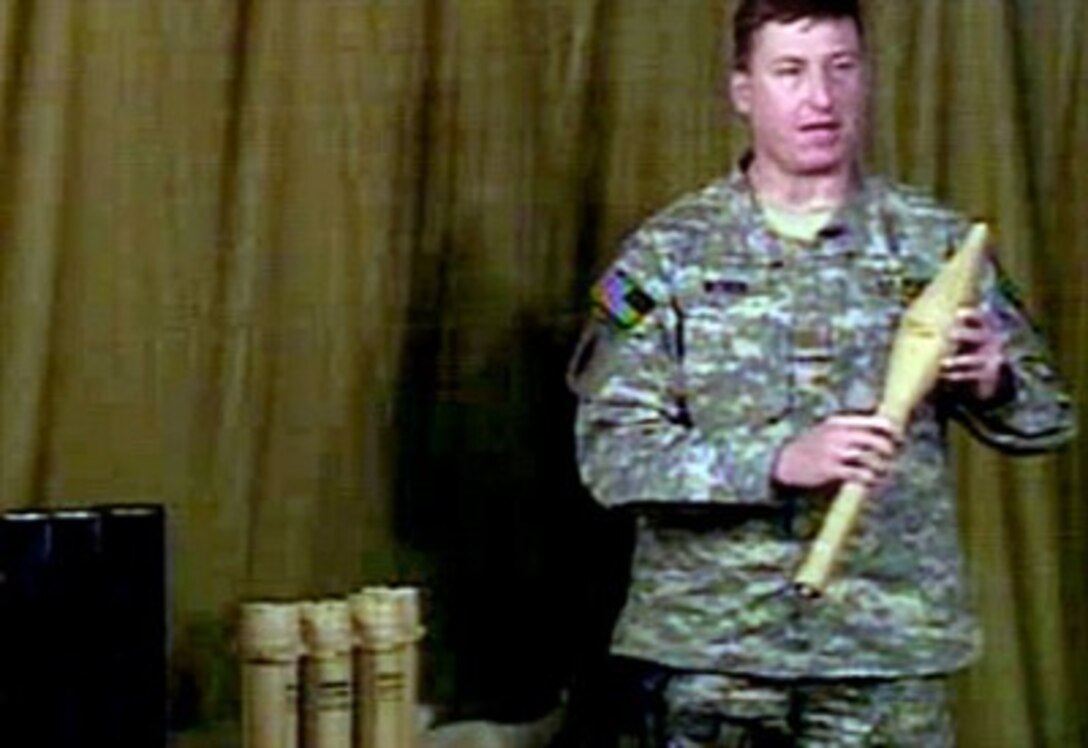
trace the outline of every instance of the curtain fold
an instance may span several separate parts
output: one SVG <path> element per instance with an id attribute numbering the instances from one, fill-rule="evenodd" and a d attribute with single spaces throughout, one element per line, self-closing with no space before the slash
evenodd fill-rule
<path id="1" fill-rule="evenodd" d="M 57 5 L 31 9 L 9 4 L 4 15 L 6 38 L 13 54 L 4 65 L 3 104 L 4 192 L 8 205 L 18 200 L 21 209 L 3 211 L 1 229 L 5 247 L 0 322 L 0 347 L 4 363 L 0 381 L 0 400 L 5 421 L 0 444 L 3 494 L 30 503 L 40 496 L 40 482 L 47 479 L 47 448 L 53 405 L 49 384 L 54 375 L 53 344 L 60 333 L 54 322 L 61 315 L 57 295 L 63 269 L 61 259 L 72 231 L 66 213 L 70 204 L 66 178 L 73 165 L 72 141 L 78 119 L 74 111 L 75 92 L 68 74 L 75 54 L 75 32 L 70 5 Z"/>
<path id="2" fill-rule="evenodd" d="M 605 642 L 622 591 L 627 537 L 623 525 L 593 506 L 574 472 L 564 366 L 581 324 L 587 290 L 627 232 L 670 199 L 726 171 L 745 145 L 744 130 L 723 100 L 731 2 L 702 0 L 0 0 L 0 508 L 151 500 L 167 506 L 171 530 L 176 722 L 180 725 L 230 717 L 237 706 L 230 638 L 239 600 L 343 594 L 367 582 L 419 583 L 427 595 L 426 696 L 464 714 L 536 717 Z M 877 65 L 870 158 L 873 168 L 922 187 L 996 226 L 1001 260 L 1018 283 L 1080 402 L 1088 378 L 1088 210 L 1087 6 L 1077 0 L 876 0 L 870 4 L 870 43 Z M 1083 743 L 1088 592 L 1083 439 L 1058 455 L 1013 461 L 981 449 L 957 436 L 964 540 L 988 645 L 983 661 L 957 681 L 963 746 L 1065 746 Z"/>

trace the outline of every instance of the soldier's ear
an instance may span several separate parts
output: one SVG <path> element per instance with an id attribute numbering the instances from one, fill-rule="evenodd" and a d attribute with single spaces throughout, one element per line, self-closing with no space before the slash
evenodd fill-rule
<path id="1" fill-rule="evenodd" d="M 743 116 L 749 116 L 751 109 L 752 87 L 751 77 L 749 73 L 743 70 L 734 70 L 730 75 L 729 86 L 730 98 L 735 110 Z"/>

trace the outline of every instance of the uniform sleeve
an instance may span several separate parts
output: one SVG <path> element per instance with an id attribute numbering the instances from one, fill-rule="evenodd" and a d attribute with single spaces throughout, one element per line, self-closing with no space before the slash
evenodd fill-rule
<path id="1" fill-rule="evenodd" d="M 739 425 L 734 433 L 704 433 L 691 419 L 683 393 L 682 350 L 679 316 L 667 293 L 668 283 L 641 275 L 632 266 L 646 268 L 629 254 L 597 284 L 597 308 L 572 363 L 569 381 L 579 400 L 576 427 L 577 458 L 582 479 L 598 501 L 607 506 L 639 504 L 722 504 L 773 505 L 779 500 L 771 483 L 771 470 L 780 444 L 785 438 L 781 425 L 753 429 Z M 629 313 L 632 305 L 616 299 L 616 289 L 632 285 L 634 297 L 653 300 L 636 319 Z M 635 248 L 634 257 L 649 250 L 644 246 Z"/>
<path id="2" fill-rule="evenodd" d="M 1005 338 L 1009 377 L 1004 396 L 995 403 L 981 403 L 964 397 L 957 401 L 956 408 L 965 425 L 982 441 L 1003 451 L 1017 453 L 1044 451 L 1057 448 L 1071 439 L 1075 432 L 1075 417 L 1070 396 L 1055 370 L 1042 339 L 1021 307 L 1015 288 L 997 264 L 989 264 L 983 278 L 982 305 L 998 322 Z"/>

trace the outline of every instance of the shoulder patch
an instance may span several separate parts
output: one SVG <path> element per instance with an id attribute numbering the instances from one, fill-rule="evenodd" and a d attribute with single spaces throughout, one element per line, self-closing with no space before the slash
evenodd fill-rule
<path id="1" fill-rule="evenodd" d="M 655 306 L 653 298 L 646 292 L 622 270 L 614 269 L 606 274 L 592 290 L 591 294 L 596 310 L 622 329 L 630 329 L 638 325 Z"/>

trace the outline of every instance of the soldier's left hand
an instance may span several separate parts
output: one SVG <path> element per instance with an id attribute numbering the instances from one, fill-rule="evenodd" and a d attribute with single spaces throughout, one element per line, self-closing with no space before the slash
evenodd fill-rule
<path id="1" fill-rule="evenodd" d="M 984 402 L 991 400 L 998 394 L 1007 364 L 1004 337 L 994 320 L 985 312 L 978 308 L 960 309 L 950 335 L 954 347 L 953 352 L 941 361 L 941 379 L 947 382 L 961 384 L 978 400 Z"/>

